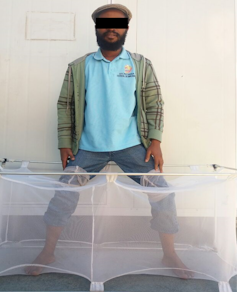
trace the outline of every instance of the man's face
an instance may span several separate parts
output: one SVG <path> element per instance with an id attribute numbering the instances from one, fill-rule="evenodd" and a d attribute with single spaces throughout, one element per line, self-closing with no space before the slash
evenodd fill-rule
<path id="1" fill-rule="evenodd" d="M 115 51 L 121 48 L 125 41 L 128 29 L 112 28 L 105 28 L 103 29 L 95 29 L 95 31 L 97 38 L 97 42 L 98 46 L 105 50 L 111 51 Z M 126 17 L 121 11 L 114 9 L 109 9 L 99 15 L 99 18 L 126 18 Z"/>

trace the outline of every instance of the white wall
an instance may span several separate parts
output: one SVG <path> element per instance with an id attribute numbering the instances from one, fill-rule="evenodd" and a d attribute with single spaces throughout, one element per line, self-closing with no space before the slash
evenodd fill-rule
<path id="1" fill-rule="evenodd" d="M 124 4 L 132 11 L 133 15 L 125 44 L 125 48 L 131 51 L 143 54 L 152 61 L 160 82 L 165 104 L 165 123 L 162 147 L 166 164 L 198 164 L 215 163 L 232 167 L 236 167 L 236 132 L 235 63 L 235 30 L 234 17 L 235 11 L 234 0 L 126 0 L 112 2 Z M 98 50 L 91 13 L 98 7 L 109 2 L 103 0 L 0 0 L 1 9 L 0 14 L 0 91 L 0 157 L 30 160 L 60 161 L 59 152 L 57 148 L 57 120 L 56 105 L 65 71 L 68 63 L 86 53 Z"/>

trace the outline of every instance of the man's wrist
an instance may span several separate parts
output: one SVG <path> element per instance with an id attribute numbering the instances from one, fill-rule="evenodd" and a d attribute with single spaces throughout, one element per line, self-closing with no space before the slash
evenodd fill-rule
<path id="1" fill-rule="evenodd" d="M 151 143 L 160 144 L 161 142 L 161 141 L 154 139 L 150 139 L 151 141 Z"/>

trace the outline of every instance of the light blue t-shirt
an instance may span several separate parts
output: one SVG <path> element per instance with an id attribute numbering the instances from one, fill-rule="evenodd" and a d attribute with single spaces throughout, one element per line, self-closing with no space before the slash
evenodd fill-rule
<path id="1" fill-rule="evenodd" d="M 84 126 L 80 142 L 79 148 L 84 150 L 97 152 L 108 151 L 115 151 L 120 150 L 140 144 L 141 140 L 138 132 L 136 118 L 136 85 L 135 66 L 129 53 L 122 46 L 122 51 L 116 58 L 111 61 L 108 60 L 102 55 L 100 47 L 97 52 L 86 57 L 85 66 L 85 84 L 86 90 L 85 103 L 85 115 Z"/>

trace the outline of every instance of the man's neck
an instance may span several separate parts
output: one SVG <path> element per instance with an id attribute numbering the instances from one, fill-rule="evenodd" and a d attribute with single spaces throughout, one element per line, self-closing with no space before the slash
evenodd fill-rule
<path id="1" fill-rule="evenodd" d="M 117 57 L 121 52 L 122 50 L 122 46 L 121 48 L 115 51 L 111 51 L 105 50 L 101 48 L 100 47 L 101 51 L 101 52 L 106 59 L 113 59 Z"/>

